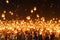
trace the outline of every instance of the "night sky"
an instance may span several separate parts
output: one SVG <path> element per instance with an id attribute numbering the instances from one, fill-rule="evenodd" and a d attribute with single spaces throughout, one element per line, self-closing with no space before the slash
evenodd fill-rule
<path id="1" fill-rule="evenodd" d="M 58 18 L 60 18 L 60 0 L 8 0 L 9 2 L 10 3 L 6 3 L 6 0 L 0 0 L 0 19 L 2 19 L 1 14 L 2 16 L 3 11 L 7 11 L 6 12 L 5 16 L 6 14 L 6 19 L 19 19 L 17 18 L 21 19 L 25 19 L 27 15 L 28 16 L 31 16 L 31 18 L 36 18 L 36 14 L 39 14 L 41 16 L 39 17 L 44 17 L 48 19 L 49 18 L 50 19 L 51 18 L 55 18 L 53 17 Z M 35 7 L 38 9 L 32 13 L 34 14 L 31 14 L 31 10 Z M 9 12 L 10 11 L 11 11 L 15 14 L 14 15 L 10 15 Z"/>

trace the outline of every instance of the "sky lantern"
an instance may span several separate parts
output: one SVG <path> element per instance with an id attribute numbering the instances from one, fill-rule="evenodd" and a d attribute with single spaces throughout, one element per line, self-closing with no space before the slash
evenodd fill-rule
<path id="1" fill-rule="evenodd" d="M 38 8 L 34 7 L 34 11 L 38 10 L 36 9 Z"/>
<path id="2" fill-rule="evenodd" d="M 2 18 L 6 17 L 5 16 L 4 12 L 2 15 Z"/>
<path id="3" fill-rule="evenodd" d="M 4 16 L 3 20 L 7 19 L 5 18 Z"/>
<path id="4" fill-rule="evenodd" d="M 43 17 L 40 19 L 43 21 L 45 21 L 45 18 Z"/>
<path id="5" fill-rule="evenodd" d="M 38 13 L 36 16 L 39 18 L 39 17 Z"/>
<path id="6" fill-rule="evenodd" d="M 10 11 L 9 10 L 10 15 L 13 15 L 14 13 Z"/>
<path id="7" fill-rule="evenodd" d="M 27 16 L 26 19 L 29 20 L 30 20 L 30 16 Z"/>
<path id="8" fill-rule="evenodd" d="M 60 22 L 60 20 L 57 21 Z"/>
<path id="9" fill-rule="evenodd" d="M 13 15 L 13 12 L 10 14 Z"/>
<path id="10" fill-rule="evenodd" d="M 9 0 L 6 0 L 6 3 L 9 3 Z"/>
<path id="11" fill-rule="evenodd" d="M 33 10 L 31 10 L 31 13 L 33 13 Z"/>
<path id="12" fill-rule="evenodd" d="M 5 13 L 6 13 L 6 11 L 2 11 Z"/>

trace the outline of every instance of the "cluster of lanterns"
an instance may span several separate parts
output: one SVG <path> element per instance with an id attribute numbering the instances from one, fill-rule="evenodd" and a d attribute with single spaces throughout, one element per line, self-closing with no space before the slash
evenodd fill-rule
<path id="1" fill-rule="evenodd" d="M 21 20 L 16 20 L 4 21 L 0 20 L 0 32 L 5 31 L 6 32 L 10 31 L 8 32 L 14 31 L 12 32 L 16 33 L 21 30 L 26 31 L 30 31 L 28 30 L 33 29 L 41 32 L 39 33 L 42 34 L 44 32 L 49 32 L 51 34 L 53 32 L 57 34 L 60 34 L 60 20 L 56 21 L 53 20 L 47 21 L 46 22 L 43 16 L 41 19 L 36 19 L 35 21 L 31 20 L 31 19 L 27 21 Z"/>
<path id="2" fill-rule="evenodd" d="M 37 7 L 35 7 L 31 10 L 31 14 L 32 13 L 37 10 Z"/>

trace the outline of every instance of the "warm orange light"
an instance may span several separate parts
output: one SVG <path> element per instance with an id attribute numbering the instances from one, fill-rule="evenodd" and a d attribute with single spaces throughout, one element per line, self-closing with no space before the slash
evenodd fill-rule
<path id="1" fill-rule="evenodd" d="M 13 13 L 10 14 L 13 15 Z"/>
<path id="2" fill-rule="evenodd" d="M 5 16 L 4 12 L 2 15 L 2 18 L 6 17 Z"/>
<path id="3" fill-rule="evenodd" d="M 13 15 L 13 12 L 9 11 L 10 14 Z"/>
<path id="4" fill-rule="evenodd" d="M 9 3 L 9 0 L 6 0 L 6 3 Z"/>
<path id="5" fill-rule="evenodd" d="M 39 17 L 38 13 L 36 16 L 39 18 Z"/>
<path id="6" fill-rule="evenodd" d="M 34 11 L 38 10 L 36 9 L 38 8 L 34 7 Z"/>
<path id="7" fill-rule="evenodd" d="M 40 32 L 40 35 L 47 33 L 52 34 L 52 32 L 60 34 L 60 23 L 59 22 L 56 23 L 56 21 L 54 21 L 55 19 L 53 20 L 52 18 L 50 21 L 46 22 L 44 17 L 43 17 L 41 19 L 38 20 L 37 18 L 36 21 L 30 20 L 31 19 L 30 16 L 27 16 L 27 19 L 28 21 L 26 22 L 25 20 L 11 20 L 9 21 L 8 22 L 4 20 L 4 21 L 0 20 L 0 31 L 4 32 L 3 31 L 10 31 L 11 32 L 13 31 L 14 33 L 20 32 L 22 30 L 24 33 L 25 31 L 30 31 L 30 29 L 32 29 L 31 31 L 36 31 L 36 30 Z M 3 18 L 5 18 L 4 16 Z M 8 33 L 8 32 L 5 32 Z M 59 20 L 58 20 L 59 21 Z M 55 35 L 56 35 L 56 34 Z"/>
<path id="8" fill-rule="evenodd" d="M 31 13 L 33 13 L 33 10 L 31 10 Z"/>
<path id="9" fill-rule="evenodd" d="M 6 11 L 3 12 L 6 13 Z"/>
<path id="10" fill-rule="evenodd" d="M 5 18 L 4 16 L 3 20 L 7 19 Z"/>
<path id="11" fill-rule="evenodd" d="M 60 22 L 60 20 L 57 21 Z"/>
<path id="12" fill-rule="evenodd" d="M 45 21 L 45 18 L 43 17 L 40 19 L 43 21 Z"/>
<path id="13" fill-rule="evenodd" d="M 26 19 L 29 20 L 30 20 L 30 16 L 27 16 Z"/>

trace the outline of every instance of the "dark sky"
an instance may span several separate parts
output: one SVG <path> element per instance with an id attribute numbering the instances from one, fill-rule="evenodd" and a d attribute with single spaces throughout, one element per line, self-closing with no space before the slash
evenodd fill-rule
<path id="1" fill-rule="evenodd" d="M 25 19 L 25 17 L 29 15 L 33 17 L 31 18 L 35 18 L 36 14 L 39 14 L 41 18 L 42 16 L 46 18 L 51 18 L 55 17 L 60 18 L 60 0 L 9 0 L 9 3 L 7 5 L 6 0 L 0 0 L 0 17 L 4 10 L 6 11 L 6 19 L 13 19 L 18 18 Z M 34 8 L 36 5 L 37 9 L 33 14 L 31 14 L 30 10 Z M 12 17 L 9 13 L 9 11 L 12 11 L 14 14 Z M 2 19 L 1 16 L 0 19 Z"/>

